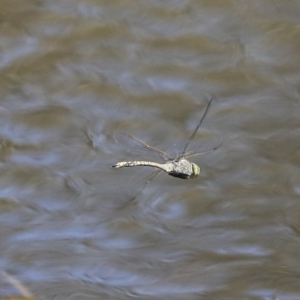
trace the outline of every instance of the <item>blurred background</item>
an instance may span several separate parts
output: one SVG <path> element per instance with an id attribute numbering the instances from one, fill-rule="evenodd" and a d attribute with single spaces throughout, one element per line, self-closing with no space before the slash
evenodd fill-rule
<path id="1" fill-rule="evenodd" d="M 299 87 L 300 79 L 300 2 L 272 0 L 180 0 L 113 0 L 1 0 L 0 18 L 0 269 L 20 281 L 38 299 L 147 299 L 300 300 L 300 175 L 299 171 L 300 127 Z M 156 147 L 173 152 L 186 140 L 197 125 L 209 100 L 214 95 L 214 101 L 195 139 L 200 150 L 206 150 L 222 141 L 221 148 L 192 160 L 201 166 L 201 175 L 196 179 L 185 181 L 162 174 L 145 186 L 151 168 L 111 169 L 117 161 L 140 158 L 124 145 L 115 142 L 114 134 L 121 131 L 131 134 Z M 0 298 L 20 294 L 2 275 L 0 281 Z"/>

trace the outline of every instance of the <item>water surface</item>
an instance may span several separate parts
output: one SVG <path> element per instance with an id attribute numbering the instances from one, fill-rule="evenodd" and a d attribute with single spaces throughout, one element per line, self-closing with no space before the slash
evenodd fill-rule
<path id="1" fill-rule="evenodd" d="M 295 300 L 300 298 L 300 227 L 299 122 L 300 5 L 298 1 L 184 1 L 43 1 L 1 1 L 0 60 L 0 223 L 1 269 L 18 279 L 39 299 L 234 299 Z M 195 160 L 201 166 L 201 174 L 196 180 L 183 181 L 163 174 L 145 188 L 133 202 L 128 195 L 135 192 L 148 174 L 148 169 L 111 169 L 110 165 L 130 157 L 124 147 L 115 143 L 113 137 L 116 132 L 126 132 L 164 150 L 186 140 L 196 126 L 212 94 L 215 99 L 203 125 L 194 140 L 198 143 L 222 139 L 222 147 Z M 18 293 L 10 284 L 1 278 L 1 297 Z"/>

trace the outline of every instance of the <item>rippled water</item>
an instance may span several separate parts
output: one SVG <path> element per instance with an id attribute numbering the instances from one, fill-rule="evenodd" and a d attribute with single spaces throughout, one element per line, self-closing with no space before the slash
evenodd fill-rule
<path id="1" fill-rule="evenodd" d="M 293 300 L 300 299 L 300 187 L 299 158 L 300 110 L 299 106 L 300 56 L 300 1 L 253 0 L 229 1 L 198 0 L 180 1 L 80 1 L 5 1 L 1 1 L 0 53 L 0 223 L 1 269 L 20 281 L 38 299 L 236 299 Z M 212 95 L 216 98 L 195 142 L 222 139 L 222 148 L 193 160 L 201 166 L 201 174 L 197 179 L 185 181 L 163 174 L 150 184 L 131 202 L 130 193 L 135 193 L 144 183 L 149 170 L 145 168 L 111 169 L 110 165 L 130 157 L 125 148 L 115 143 L 112 136 L 117 132 L 126 132 L 164 150 L 187 138 L 195 127 Z M 4 297 L 19 293 L 5 278 L 0 278 L 0 296 Z"/>

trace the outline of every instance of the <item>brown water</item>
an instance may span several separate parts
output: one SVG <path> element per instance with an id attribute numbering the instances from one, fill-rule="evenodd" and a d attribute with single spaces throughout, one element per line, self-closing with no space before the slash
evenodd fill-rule
<path id="1" fill-rule="evenodd" d="M 67 0 L 21 1 L 1 0 L 0 53 L 0 223 L 0 268 L 19 280 L 39 299 L 214 299 L 229 300 L 236 299 L 293 300 L 300 299 L 300 157 L 300 100 L 300 2 L 268 0 L 240 1 L 193 0 L 181 1 L 109 1 Z M 184 181 L 163 174 L 145 188 L 135 201 L 130 201 L 128 191 L 135 192 L 143 181 L 149 169 L 111 169 L 110 165 L 130 157 L 124 147 L 114 143 L 113 136 L 115 132 L 127 132 L 163 149 L 187 138 L 196 125 L 212 94 L 216 98 L 195 141 L 217 140 L 222 139 L 222 147 L 195 160 L 201 167 L 200 178 Z M 0 297 L 18 293 L 2 276 L 0 282 Z"/>

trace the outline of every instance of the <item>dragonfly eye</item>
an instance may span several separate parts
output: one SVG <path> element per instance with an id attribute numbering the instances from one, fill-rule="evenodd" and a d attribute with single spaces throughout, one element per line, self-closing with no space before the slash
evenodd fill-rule
<path id="1" fill-rule="evenodd" d="M 200 167 L 194 163 L 192 163 L 192 167 L 193 175 L 192 173 L 191 178 L 196 178 L 200 173 Z"/>

